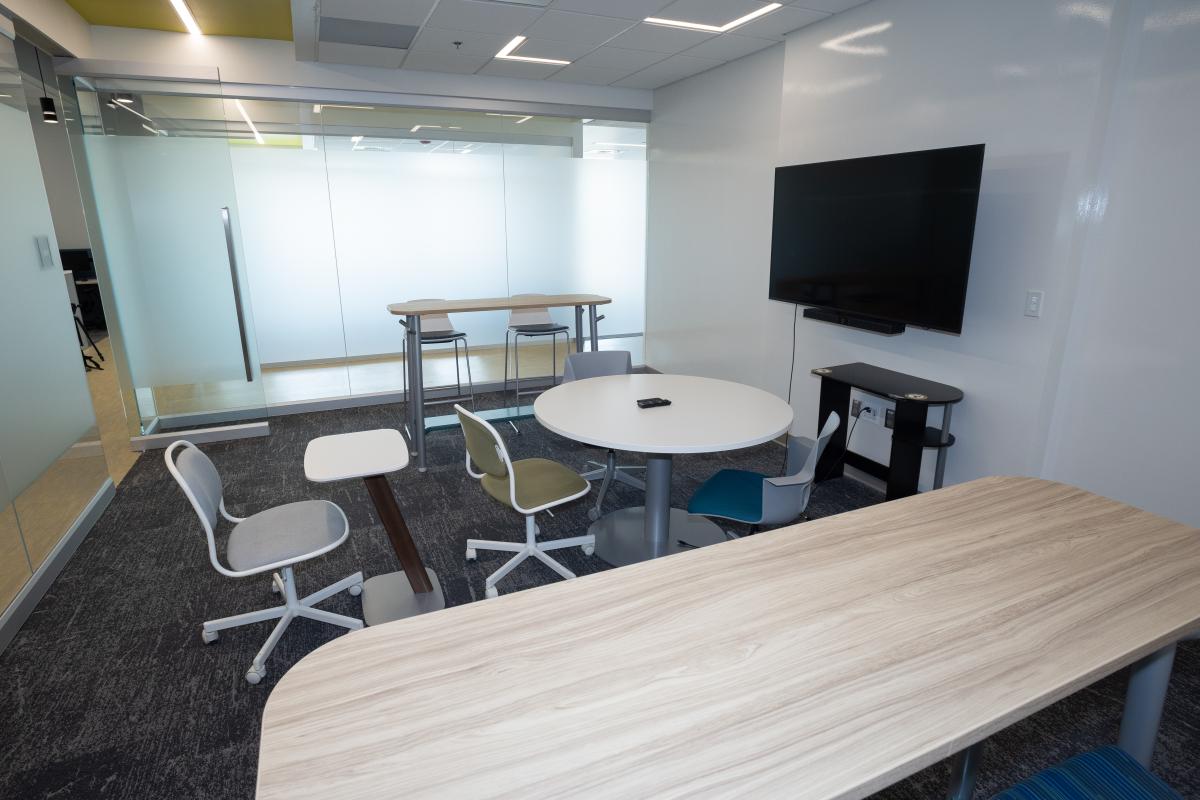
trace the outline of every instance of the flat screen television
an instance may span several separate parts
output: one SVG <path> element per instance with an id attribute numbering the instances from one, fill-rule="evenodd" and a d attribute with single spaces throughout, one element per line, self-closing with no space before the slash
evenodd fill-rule
<path id="1" fill-rule="evenodd" d="M 972 145 L 776 168 L 769 298 L 829 310 L 848 317 L 859 317 L 954 333 L 961 333 L 985 145 Z"/>

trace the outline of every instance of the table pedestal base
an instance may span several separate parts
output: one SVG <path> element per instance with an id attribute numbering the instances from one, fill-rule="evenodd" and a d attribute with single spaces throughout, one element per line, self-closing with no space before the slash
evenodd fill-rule
<path id="1" fill-rule="evenodd" d="M 726 537 L 720 527 L 705 517 L 689 514 L 682 509 L 670 508 L 669 531 L 665 545 L 656 546 L 646 540 L 645 508 L 634 507 L 611 512 L 592 524 L 588 531 L 596 537 L 596 554 L 612 566 L 623 566 L 726 541 Z"/>
<path id="2" fill-rule="evenodd" d="M 365 625 L 370 626 L 444 609 L 445 601 L 440 583 L 435 573 L 429 567 L 425 569 L 433 588 L 430 592 L 415 593 L 407 577 L 403 571 L 375 576 L 364 581 L 361 598 Z"/>

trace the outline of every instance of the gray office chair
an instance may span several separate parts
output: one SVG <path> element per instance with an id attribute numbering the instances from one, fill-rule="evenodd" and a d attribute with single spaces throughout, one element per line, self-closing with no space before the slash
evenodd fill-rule
<path id="1" fill-rule="evenodd" d="M 567 356 L 564 368 L 563 383 L 568 382 L 612 375 L 632 374 L 631 354 L 627 351 L 595 351 L 574 353 Z M 587 513 L 593 521 L 600 518 L 603 500 L 613 481 L 618 481 L 641 491 L 645 491 L 645 482 L 630 475 L 629 471 L 644 470 L 644 466 L 617 466 L 615 450 L 608 449 L 606 463 L 587 461 L 586 466 L 596 465 L 594 469 L 581 473 L 581 477 L 589 481 L 602 480 L 601 486 L 596 503 Z"/>
<path id="2" fill-rule="evenodd" d="M 701 486 L 693 495 L 688 507 L 688 513 L 733 520 L 753 525 L 778 525 L 792 522 L 803 514 L 809 502 L 817 464 L 830 438 L 841 423 L 838 413 L 831 412 L 815 441 L 804 437 L 788 437 L 786 476 L 773 478 L 755 472 L 729 469 L 721 470 Z M 739 538 L 731 532 L 725 531 L 729 538 Z"/>
<path id="3" fill-rule="evenodd" d="M 454 397 L 427 400 L 426 405 L 463 401 L 469 399 L 474 410 L 475 396 L 469 356 L 468 334 L 455 329 L 448 315 L 443 313 L 420 314 L 420 346 L 435 344 L 453 344 L 455 357 L 456 379 L 456 392 Z M 459 347 L 460 341 L 463 348 L 470 396 L 463 396 L 462 392 Z M 402 354 L 404 358 L 405 367 L 402 371 L 402 384 L 406 401 L 408 401 L 407 336 L 402 337 Z M 436 300 L 438 298 L 426 298 L 412 302 Z M 401 326 L 406 326 L 405 319 L 399 319 Z"/>
<path id="4" fill-rule="evenodd" d="M 505 366 L 504 391 L 507 392 L 509 381 L 508 362 L 509 342 L 511 336 L 515 371 L 515 404 L 520 405 L 520 396 L 539 393 L 540 389 L 522 391 L 520 387 L 519 360 L 519 339 L 524 338 L 538 338 L 550 336 L 552 344 L 551 378 L 550 386 L 558 384 L 557 363 L 557 336 L 561 334 L 564 338 L 564 347 L 569 349 L 569 327 L 554 322 L 547 307 L 511 309 L 505 343 Z M 516 294 L 513 298 L 533 298 L 546 296 L 541 294 Z"/>
<path id="5" fill-rule="evenodd" d="M 220 574 L 234 578 L 272 572 L 272 590 L 284 595 L 285 605 L 205 622 L 202 626 L 202 640 L 207 644 L 215 643 L 221 630 L 273 619 L 280 620 L 254 659 L 245 677 L 250 684 L 258 684 L 266 674 L 265 663 L 293 618 L 303 617 L 356 630 L 364 627 L 361 620 L 312 607 L 347 588 L 352 595 L 360 595 L 364 576 L 358 572 L 303 598 L 298 598 L 292 566 L 332 551 L 347 539 L 350 530 L 343 510 L 331 502 L 320 500 L 301 501 L 275 507 L 246 518 L 233 517 L 225 508 L 221 478 L 211 460 L 191 442 L 179 440 L 170 445 L 165 452 L 166 465 L 199 517 L 207 539 L 210 562 Z M 218 515 L 235 524 L 226 541 L 227 568 L 218 559 L 214 528 L 219 522 Z"/>

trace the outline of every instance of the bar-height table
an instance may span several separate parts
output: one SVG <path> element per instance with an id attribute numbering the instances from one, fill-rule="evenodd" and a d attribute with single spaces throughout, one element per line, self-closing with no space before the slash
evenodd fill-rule
<path id="1" fill-rule="evenodd" d="M 424 413 L 424 397 L 422 361 L 420 342 L 420 315 L 435 313 L 447 314 L 545 307 L 575 307 L 576 350 L 583 351 L 583 316 L 585 307 L 588 313 L 590 350 L 598 350 L 598 306 L 612 303 L 611 298 L 589 294 L 561 294 L 512 297 L 500 297 L 454 300 L 418 300 L 389 304 L 387 309 L 391 314 L 403 317 L 402 323 L 406 329 L 408 361 L 406 365 L 410 395 L 406 399 L 408 410 L 408 430 L 419 472 L 427 470 L 426 459 L 425 435 L 427 428 Z M 480 416 L 491 421 L 525 418 L 533 415 L 531 407 L 519 407 L 515 410 L 506 408 L 480 412 Z"/>
<path id="2" fill-rule="evenodd" d="M 860 799 L 957 752 L 1122 667 L 1134 665 L 1120 742 L 1133 753 L 1154 739 L 1175 641 L 1200 628 L 1200 531 L 1067 485 L 1030 478 L 987 478 L 644 563 L 462 606 L 341 637 L 300 660 L 278 683 L 264 709 L 258 776 L 258 800 L 401 797 L 785 797 L 801 800 Z"/>
<path id="3" fill-rule="evenodd" d="M 365 624 L 374 625 L 445 608 L 445 600 L 436 574 L 424 565 L 387 479 L 387 474 L 405 468 L 409 462 L 408 446 L 400 432 L 393 429 L 379 429 L 319 437 L 309 442 L 304 457 L 305 474 L 310 481 L 322 483 L 361 478 L 364 482 L 403 571 L 374 576 L 363 582 L 362 601 Z"/>

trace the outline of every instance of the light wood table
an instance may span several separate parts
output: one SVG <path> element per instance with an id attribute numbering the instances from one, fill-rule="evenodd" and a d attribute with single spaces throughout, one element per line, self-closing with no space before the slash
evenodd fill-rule
<path id="1" fill-rule="evenodd" d="M 403 570 L 374 576 L 364 581 L 361 595 L 365 624 L 376 625 L 445 608 L 445 601 L 437 575 L 423 563 L 387 478 L 387 474 L 404 469 L 409 463 L 408 446 L 400 432 L 394 429 L 379 429 L 324 436 L 310 440 L 303 459 L 307 480 L 322 483 L 362 478 Z"/>
<path id="2" fill-rule="evenodd" d="M 258 777 L 258 798 L 509 797 L 687 797 L 860 798 L 956 753 L 1125 665 L 1136 663 L 1125 722 L 1151 738 L 1165 686 L 1161 660 L 1179 638 L 1200 627 L 1200 531 L 1066 485 L 1029 478 L 987 478 L 791 527 L 353 633 L 312 652 L 280 679 L 264 710 Z"/>
<path id="3" fill-rule="evenodd" d="M 424 314 L 444 314 L 546 307 L 544 308 L 575 306 L 576 350 L 583 350 L 583 309 L 588 308 L 590 350 L 598 350 L 598 306 L 612 303 L 611 298 L 590 294 L 560 294 L 556 295 L 531 295 L 453 300 L 418 300 L 389 304 L 387 309 L 391 314 L 404 317 L 403 323 L 406 329 L 408 361 L 406 365 L 410 395 L 406 399 L 408 410 L 407 423 L 419 473 L 427 470 L 425 440 L 426 427 L 421 346 L 420 316 Z M 520 407 L 481 412 L 480 416 L 490 421 L 509 420 L 532 416 L 532 408 Z"/>

